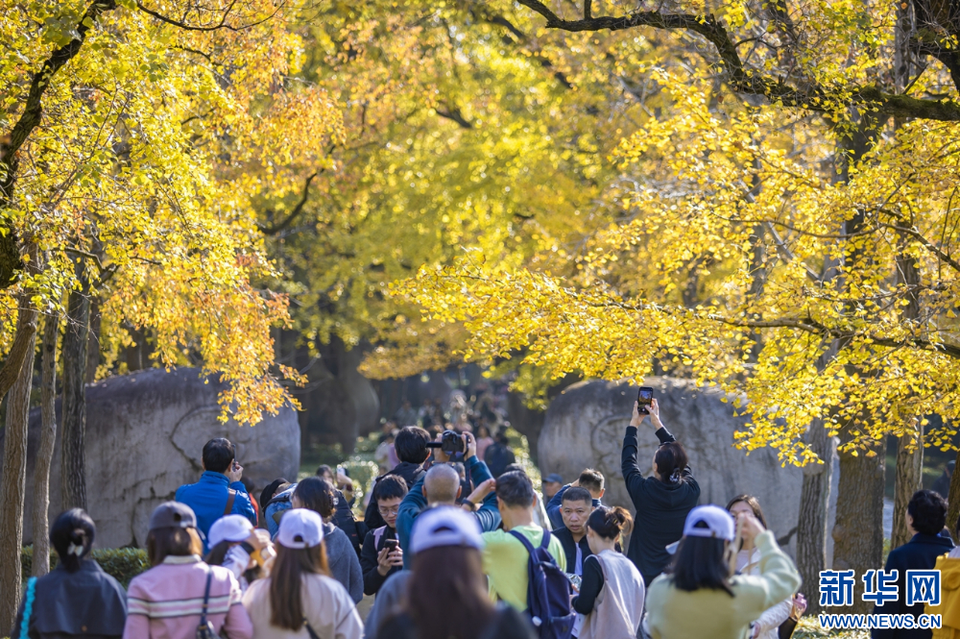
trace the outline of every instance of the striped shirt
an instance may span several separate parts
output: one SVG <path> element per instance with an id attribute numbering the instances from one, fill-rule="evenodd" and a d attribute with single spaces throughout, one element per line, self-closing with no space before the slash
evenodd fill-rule
<path id="1" fill-rule="evenodd" d="M 241 604 L 241 592 L 237 580 L 228 569 L 203 563 L 199 556 L 167 556 L 163 563 L 134 578 L 128 587 L 128 615 L 124 631 L 124 639 L 194 639 L 200 621 L 208 572 L 212 571 L 207 610 L 207 617 L 218 634 L 222 629 L 233 639 L 251 639 L 252 627 L 249 617 Z"/>

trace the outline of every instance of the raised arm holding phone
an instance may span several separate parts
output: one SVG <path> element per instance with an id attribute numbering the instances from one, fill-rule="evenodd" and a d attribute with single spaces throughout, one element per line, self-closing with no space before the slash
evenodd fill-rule
<path id="1" fill-rule="evenodd" d="M 633 409 L 631 420 L 624 437 L 621 459 L 621 469 L 630 496 L 636 510 L 634 533 L 631 537 L 627 555 L 638 568 L 647 586 L 669 564 L 670 556 L 665 547 L 682 538 L 686 516 L 699 502 L 700 488 L 693 476 L 684 448 L 664 426 L 660 417 L 660 406 L 650 387 L 643 387 Z M 652 472 L 645 478 L 638 463 L 638 429 L 648 417 L 660 445 L 653 459 Z"/>

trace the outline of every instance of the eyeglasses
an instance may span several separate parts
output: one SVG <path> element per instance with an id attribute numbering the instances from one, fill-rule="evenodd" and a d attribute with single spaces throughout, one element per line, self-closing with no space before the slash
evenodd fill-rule
<path id="1" fill-rule="evenodd" d="M 399 506 L 396 506 L 388 508 L 378 508 L 379 513 L 383 516 L 393 515 L 397 515 L 399 511 Z"/>

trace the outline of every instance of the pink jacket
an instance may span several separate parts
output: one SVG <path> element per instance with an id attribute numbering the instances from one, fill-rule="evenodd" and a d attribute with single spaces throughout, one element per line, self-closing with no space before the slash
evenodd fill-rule
<path id="1" fill-rule="evenodd" d="M 200 620 L 208 569 L 213 571 L 210 588 L 207 617 L 217 632 L 230 639 L 252 639 L 253 629 L 250 618 L 241 604 L 242 595 L 237 580 L 228 569 L 203 563 L 197 555 L 185 556 L 168 556 L 163 563 L 134 578 L 128 588 L 128 613 L 123 635 L 123 639 L 195 639 Z"/>

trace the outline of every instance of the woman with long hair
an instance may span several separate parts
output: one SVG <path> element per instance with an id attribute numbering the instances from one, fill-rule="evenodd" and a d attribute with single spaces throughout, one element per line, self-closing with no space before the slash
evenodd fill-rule
<path id="1" fill-rule="evenodd" d="M 575 611 L 585 617 L 578 636 L 581 639 L 635 639 L 643 616 L 645 589 L 642 577 L 634 564 L 617 550 L 618 542 L 622 534 L 629 534 L 632 528 L 632 520 L 628 512 L 621 507 L 611 508 L 600 506 L 593 511 L 587 519 L 586 536 L 592 554 L 583 562 L 583 574 L 579 594 L 573 600 L 572 604 Z"/>
<path id="2" fill-rule="evenodd" d="M 635 520 L 635 533 L 631 537 L 627 555 L 638 568 L 647 587 L 666 568 L 671 558 L 666 547 L 681 538 L 686 515 L 699 503 L 700 488 L 693 476 L 685 449 L 667 430 L 661 421 L 658 399 L 645 407 L 660 445 L 654 457 L 651 475 L 644 477 L 637 462 L 638 448 L 637 430 L 647 415 L 640 413 L 638 403 L 634 404 L 632 417 L 624 438 L 621 460 L 623 476 L 630 496 L 636 510 Z"/>
<path id="3" fill-rule="evenodd" d="M 267 575 L 275 555 L 272 543 L 267 532 L 261 529 L 255 529 L 245 516 L 231 514 L 222 517 L 213 523 L 206 538 L 211 549 L 204 559 L 208 565 L 224 566 L 230 570 L 238 581 L 242 592 L 246 591 L 250 583 Z"/>
<path id="4" fill-rule="evenodd" d="M 128 589 L 128 615 L 123 635 L 124 639 L 195 639 L 202 623 L 209 624 L 211 636 L 223 636 L 232 639 L 252 639 L 252 628 L 250 620 L 241 603 L 241 593 L 238 581 L 226 567 L 208 565 L 201 560 L 203 545 L 197 529 L 197 518 L 190 506 L 177 502 L 165 502 L 156 508 L 150 517 L 147 541 L 147 555 L 152 567 L 132 580 Z"/>
<path id="5" fill-rule="evenodd" d="M 771 606 L 791 596 L 799 586 L 800 578 L 792 562 L 780 549 L 772 533 L 765 530 L 752 512 L 741 514 L 737 521 L 741 538 L 750 538 L 760 551 L 761 569 L 759 575 L 735 575 L 730 564 L 735 554 L 735 520 L 726 510 L 713 505 L 694 508 L 686 518 L 682 537 L 670 573 L 659 576 L 648 588 L 646 604 L 648 613 L 646 622 L 651 634 L 659 639 L 684 639 L 688 637 L 710 637 L 714 639 L 742 639 L 747 636 L 754 621 Z"/>
<path id="6" fill-rule="evenodd" d="M 297 508 L 287 511 L 281 520 L 277 538 L 277 555 L 269 577 L 255 581 L 243 596 L 243 603 L 252 619 L 255 637 L 277 639 L 360 639 L 363 634 L 363 625 L 354 603 L 343 586 L 329 575 L 324 536 L 325 532 L 323 521 L 318 513 L 302 508 Z"/>
<path id="7" fill-rule="evenodd" d="M 752 639 L 776 639 L 779 635 L 779 627 L 793 615 L 797 620 L 806 608 L 806 602 L 802 595 L 797 595 L 775 604 L 761 614 L 752 626 Z M 759 575 L 760 552 L 753 539 L 743 536 L 736 555 L 736 570 L 738 574 Z M 763 530 L 767 530 L 767 523 L 757 497 L 746 494 L 742 494 L 732 498 L 725 509 L 736 519 L 746 514 L 752 514 L 760 524 Z"/>
<path id="8" fill-rule="evenodd" d="M 412 574 L 407 581 L 407 591 L 398 613 L 386 619 L 377 631 L 375 636 L 392 639 L 533 639 L 534 635 L 528 620 L 513 608 L 505 605 L 498 608 L 491 600 L 482 567 L 481 551 L 483 542 L 476 518 L 461 509 L 449 506 L 438 506 L 425 511 L 416 519 L 411 536 L 410 551 L 413 555 Z"/>
<path id="9" fill-rule="evenodd" d="M 11 635 L 12 639 L 51 639 L 65 636 L 115 638 L 122 637 L 127 611 L 126 598 L 123 588 L 113 577 L 105 573 L 96 561 L 88 556 L 94 541 L 96 530 L 93 520 L 82 509 L 71 509 L 60 514 L 55 520 L 50 531 L 50 541 L 59 558 L 58 566 L 46 576 L 28 580 L 27 592 L 21 603 Z M 34 561 L 45 561 L 46 558 L 34 557 Z"/>
<path id="10" fill-rule="evenodd" d="M 344 586 L 355 603 L 359 603 L 363 597 L 363 575 L 358 556 L 350 539 L 344 531 L 331 523 L 335 517 L 339 498 L 336 490 L 330 482 L 319 477 L 307 477 L 297 484 L 291 499 L 292 508 L 304 508 L 317 513 L 323 518 L 325 546 L 329 562 L 329 574 Z"/>

